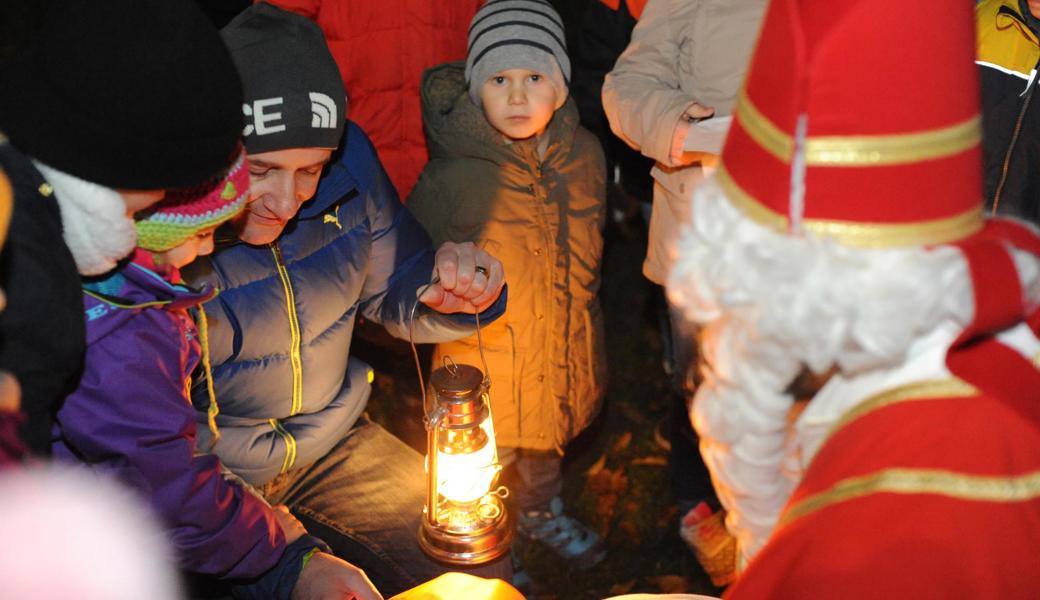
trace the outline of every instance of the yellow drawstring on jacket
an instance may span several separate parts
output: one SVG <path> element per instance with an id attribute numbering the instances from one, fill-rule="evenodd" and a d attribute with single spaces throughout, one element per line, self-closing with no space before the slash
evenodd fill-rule
<path id="1" fill-rule="evenodd" d="M 212 434 L 212 439 L 206 451 L 211 451 L 220 438 L 220 433 L 217 427 L 216 418 L 219 413 L 219 409 L 214 390 L 208 343 L 208 324 L 206 314 L 201 303 L 198 307 L 198 323 L 201 351 L 201 356 L 206 379 L 206 385 L 210 403 L 207 412 L 208 427 Z"/>

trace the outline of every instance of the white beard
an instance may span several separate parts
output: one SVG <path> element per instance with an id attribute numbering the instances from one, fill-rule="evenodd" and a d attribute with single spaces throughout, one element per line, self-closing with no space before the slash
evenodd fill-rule
<path id="1" fill-rule="evenodd" d="M 697 187 L 689 222 L 682 227 L 675 264 L 668 281 L 669 297 L 690 319 L 703 327 L 702 354 L 708 367 L 690 414 L 701 440 L 701 452 L 711 472 L 721 502 L 728 509 L 727 526 L 737 538 L 745 564 L 767 541 L 789 496 L 800 481 L 805 463 L 795 459 L 789 413 L 794 400 L 786 389 L 804 366 L 819 375 L 837 366 L 841 377 L 852 378 L 901 366 L 915 341 L 942 326 L 958 333 L 972 320 L 974 305 L 971 278 L 962 255 L 953 247 L 881 249 L 854 249 L 808 235 L 800 238 L 778 234 L 757 225 L 732 206 L 713 177 Z"/>

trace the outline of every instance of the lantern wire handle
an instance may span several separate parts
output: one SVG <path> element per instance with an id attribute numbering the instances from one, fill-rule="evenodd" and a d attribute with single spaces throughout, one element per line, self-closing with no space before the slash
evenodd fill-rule
<path id="1" fill-rule="evenodd" d="M 434 277 L 417 292 L 417 299 L 410 312 L 408 325 L 409 339 L 417 374 L 424 413 L 429 414 L 426 390 L 420 360 L 414 340 L 414 325 L 418 307 L 421 303 L 418 300 L 428 288 L 440 282 L 438 275 Z M 483 367 L 484 383 L 489 388 L 491 382 L 483 345 L 479 312 L 474 312 L 479 353 Z"/>

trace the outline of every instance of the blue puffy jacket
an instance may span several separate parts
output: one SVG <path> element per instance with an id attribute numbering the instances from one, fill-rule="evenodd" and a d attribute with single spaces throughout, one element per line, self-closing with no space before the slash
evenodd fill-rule
<path id="1" fill-rule="evenodd" d="M 217 250 L 214 256 L 196 262 L 185 276 L 196 285 L 207 282 L 223 290 L 218 298 L 204 305 L 210 322 L 210 347 L 221 437 L 213 450 L 230 469 L 253 485 L 262 485 L 290 468 L 307 466 L 326 454 L 347 433 L 365 407 L 370 392 L 371 368 L 348 355 L 356 315 L 383 324 L 396 337 L 408 339 L 408 318 L 416 300 L 416 290 L 431 279 L 434 255 L 428 236 L 399 201 L 366 136 L 356 124 L 348 123 L 345 139 L 322 178 L 316 194 L 299 212 L 276 243 L 261 248 L 240 243 Z M 471 315 L 440 315 L 422 307 L 414 327 L 415 342 L 440 342 L 467 336 L 475 331 Z M 204 423 L 209 402 L 204 381 L 197 381 L 192 394 L 199 422 Z M 481 315 L 481 323 L 489 322 L 503 313 L 506 293 Z M 200 426 L 199 447 L 208 448 L 209 432 Z"/>

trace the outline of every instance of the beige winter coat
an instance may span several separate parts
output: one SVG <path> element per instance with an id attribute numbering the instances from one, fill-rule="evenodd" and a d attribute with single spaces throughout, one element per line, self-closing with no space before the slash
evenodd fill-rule
<path id="1" fill-rule="evenodd" d="M 533 141 L 509 142 L 489 125 L 482 112 L 468 97 L 461 63 L 450 63 L 426 71 L 421 92 L 430 159 L 407 205 L 436 243 L 472 241 L 503 261 L 509 289 L 506 313 L 481 331 L 491 379 L 492 409 L 499 446 L 562 451 L 562 447 L 588 425 L 599 409 L 606 385 L 606 370 L 603 319 L 598 298 L 603 243 L 601 233 L 605 212 L 605 166 L 601 146 L 592 134 L 578 126 L 577 109 L 572 99 L 557 111 L 547 129 L 549 142 L 540 161 Z M 444 356 L 481 368 L 476 335 L 464 340 L 437 345 L 433 367 L 441 366 Z"/>
<path id="2" fill-rule="evenodd" d="M 606 78 L 603 89 L 603 104 L 613 131 L 631 146 L 658 162 L 652 171 L 655 188 L 648 249 L 643 273 L 655 283 L 663 283 L 672 262 L 671 253 L 679 224 L 687 222 L 692 191 L 703 175 L 699 165 L 674 168 L 670 155 L 673 137 L 681 115 L 694 102 L 714 108 L 717 117 L 731 114 L 755 42 L 766 5 L 766 0 L 649 0 L 633 33 L 631 42 Z"/>

